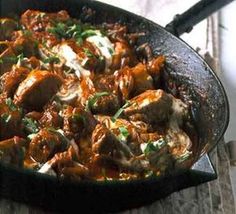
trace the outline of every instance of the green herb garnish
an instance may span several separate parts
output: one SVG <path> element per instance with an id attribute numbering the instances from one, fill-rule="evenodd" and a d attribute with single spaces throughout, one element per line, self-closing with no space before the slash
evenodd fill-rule
<path id="1" fill-rule="evenodd" d="M 81 33 L 82 33 L 82 28 L 80 24 L 74 24 L 70 26 L 67 26 L 66 24 L 59 22 L 53 27 L 49 29 L 48 28 L 48 33 L 49 32 L 55 35 L 57 38 L 62 39 L 62 38 L 67 39 L 74 38 L 76 40 L 77 44 L 81 44 L 83 40 Z"/>
<path id="2" fill-rule="evenodd" d="M 15 111 L 19 109 L 18 108 L 13 102 L 11 98 L 7 98 L 5 102 L 11 111 Z"/>
<path id="3" fill-rule="evenodd" d="M 159 151 L 162 147 L 166 145 L 166 143 L 163 138 L 161 138 L 157 141 L 152 142 L 154 141 L 148 141 L 148 142 L 145 149 L 144 148 L 144 153 L 145 155 L 149 155 L 151 152 L 155 152 Z"/>
<path id="4" fill-rule="evenodd" d="M 193 152 L 187 151 L 185 153 L 180 156 L 176 158 L 176 161 L 180 163 L 180 162 L 184 162 L 185 161 L 189 158 L 192 153 Z"/>
<path id="5" fill-rule="evenodd" d="M 90 57 L 94 57 L 94 54 L 87 48 L 83 48 L 84 52 L 85 53 L 87 57 L 92 58 Z"/>
<path id="6" fill-rule="evenodd" d="M 114 53 L 114 50 L 112 48 L 108 47 L 108 50 L 111 55 L 115 54 Z"/>
<path id="7" fill-rule="evenodd" d="M 86 107 L 86 110 L 88 110 L 94 107 L 94 106 L 100 97 L 104 96 L 108 96 L 110 94 L 107 92 L 100 92 L 96 93 L 91 97 L 88 99 Z"/>
<path id="8" fill-rule="evenodd" d="M 59 64 L 60 63 L 60 59 L 58 57 L 54 56 L 51 56 L 43 60 L 44 63 L 54 64 L 52 63 Z"/>
<path id="9" fill-rule="evenodd" d="M 113 123 L 114 122 L 115 122 L 118 117 L 122 114 L 125 108 L 131 105 L 132 104 L 128 101 L 126 101 L 126 102 L 115 114 L 111 119 Z"/>
<path id="10" fill-rule="evenodd" d="M 17 55 L 19 56 L 11 56 L 2 58 L 0 64 L 3 64 L 5 62 L 6 63 L 10 63 L 14 64 L 21 63 L 24 57 L 24 55 L 22 54 Z"/>
<path id="11" fill-rule="evenodd" d="M 99 47 L 104 47 L 102 43 L 100 41 L 98 44 Z"/>
<path id="12" fill-rule="evenodd" d="M 31 118 L 28 118 L 26 117 L 22 119 L 23 124 L 25 128 L 28 133 L 37 133 L 39 130 L 39 126 L 37 122 L 38 121 L 36 121 Z"/>
<path id="13" fill-rule="evenodd" d="M 8 123 L 10 121 L 11 117 L 11 115 L 7 113 L 5 113 L 1 115 L 1 118 L 5 121 L 3 122 Z"/>
<path id="14" fill-rule="evenodd" d="M 29 30 L 23 29 L 25 30 L 22 30 L 23 35 L 25 35 L 27 37 L 32 36 L 32 32 Z"/>
<path id="15" fill-rule="evenodd" d="M 58 23 L 53 27 L 49 29 L 48 28 L 48 32 L 54 34 L 57 38 L 61 39 L 62 38 L 66 38 L 68 37 L 67 30 L 68 27 L 66 26 L 67 25 L 61 22 Z"/>
<path id="16" fill-rule="evenodd" d="M 30 140 L 31 140 L 36 136 L 38 135 L 35 133 L 31 133 L 33 134 L 30 134 L 26 137 Z"/>
<path id="17" fill-rule="evenodd" d="M 129 133 L 126 127 L 119 127 L 120 134 L 118 135 L 118 139 L 123 142 L 127 141 L 127 139 L 129 135 Z"/>
<path id="18" fill-rule="evenodd" d="M 81 37 L 84 39 L 88 37 L 90 37 L 98 34 L 97 33 L 96 31 L 92 29 L 87 29 L 89 30 L 86 30 L 81 33 Z"/>
<path id="19" fill-rule="evenodd" d="M 86 118 L 82 115 L 77 113 L 72 116 L 72 120 L 76 122 L 83 122 L 81 123 L 86 124 Z"/>

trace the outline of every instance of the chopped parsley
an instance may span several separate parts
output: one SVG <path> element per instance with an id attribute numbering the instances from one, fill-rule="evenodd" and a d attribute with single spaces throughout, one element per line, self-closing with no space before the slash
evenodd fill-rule
<path id="1" fill-rule="evenodd" d="M 96 35 L 97 35 L 97 34 L 96 30 L 91 29 L 87 29 L 89 30 L 86 30 L 81 33 L 81 37 L 84 39 L 88 37 L 90 37 Z"/>
<path id="2" fill-rule="evenodd" d="M 162 147 L 166 145 L 166 143 L 163 138 L 158 139 L 160 140 L 154 141 L 148 141 L 144 150 L 144 154 L 147 155 L 151 154 L 150 153 L 159 151 Z"/>
<path id="3" fill-rule="evenodd" d="M 5 113 L 1 115 L 1 118 L 5 121 L 3 122 L 8 123 L 11 119 L 11 115 L 7 113 Z"/>
<path id="4" fill-rule="evenodd" d="M 104 47 L 104 46 L 100 41 L 98 44 L 99 47 Z"/>
<path id="5" fill-rule="evenodd" d="M 58 39 L 67 38 L 68 36 L 67 31 L 68 27 L 66 26 L 67 25 L 61 22 L 58 22 L 55 26 L 49 29 L 48 28 L 48 32 L 54 34 Z"/>
<path id="6" fill-rule="evenodd" d="M 97 93 L 96 93 L 91 97 L 88 99 L 86 107 L 86 110 L 88 110 L 94 107 L 99 98 L 103 96 L 107 96 L 110 94 L 107 92 L 99 92 Z"/>
<path id="7" fill-rule="evenodd" d="M 27 37 L 28 37 L 32 36 L 32 32 L 29 30 L 23 29 L 25 30 L 22 30 L 23 35 Z"/>
<path id="8" fill-rule="evenodd" d="M 76 122 L 83 122 L 83 124 L 86 124 L 86 118 L 82 115 L 78 113 L 77 113 L 72 116 L 72 120 Z"/>
<path id="9" fill-rule="evenodd" d="M 19 109 L 18 108 L 13 102 L 11 98 L 7 98 L 5 102 L 11 111 L 15 111 Z"/>
<path id="10" fill-rule="evenodd" d="M 189 160 L 189 158 L 192 153 L 193 152 L 187 151 L 185 153 L 180 156 L 176 158 L 176 161 L 180 163 L 181 162 L 183 162 L 187 160 L 188 158 Z"/>
<path id="11" fill-rule="evenodd" d="M 111 118 L 112 122 L 115 122 L 118 117 L 120 117 L 120 116 L 123 112 L 125 108 L 131 105 L 129 101 L 125 101 L 127 102 L 115 113 L 115 115 Z"/>
<path id="12" fill-rule="evenodd" d="M 129 133 L 127 129 L 128 128 L 121 126 L 123 127 L 119 127 L 120 134 L 118 135 L 118 139 L 123 142 L 127 141 L 128 135 L 129 137 Z"/>
<path id="13" fill-rule="evenodd" d="M 94 57 L 94 54 L 87 48 L 83 48 L 84 52 L 85 53 L 87 57 L 92 58 L 90 57 Z"/>
<path id="14" fill-rule="evenodd" d="M 108 50 L 111 55 L 115 54 L 114 53 L 114 50 L 112 48 L 108 47 Z"/>
<path id="15" fill-rule="evenodd" d="M 58 64 L 60 63 L 60 59 L 58 57 L 54 56 L 51 56 L 43 60 L 44 63 L 55 64 L 53 63 Z"/>
<path id="16" fill-rule="evenodd" d="M 28 132 L 26 133 L 37 133 L 39 131 L 39 127 L 38 122 L 32 119 L 33 118 L 28 118 L 26 117 L 22 119 L 22 121 L 26 131 Z"/>
<path id="17" fill-rule="evenodd" d="M 6 63 L 10 63 L 15 64 L 21 63 L 24 58 L 23 52 L 22 54 L 17 55 L 19 56 L 14 56 L 4 57 L 0 59 L 0 64 Z"/>
<path id="18" fill-rule="evenodd" d="M 74 38 L 77 43 L 79 44 L 83 41 L 82 34 L 82 26 L 79 24 L 73 24 L 69 26 L 64 23 L 60 22 L 53 27 L 49 29 L 48 28 L 48 33 L 49 32 L 55 35 L 58 39 L 63 39 L 61 38 L 67 39 Z M 70 22 L 69 24 L 71 24 Z"/>

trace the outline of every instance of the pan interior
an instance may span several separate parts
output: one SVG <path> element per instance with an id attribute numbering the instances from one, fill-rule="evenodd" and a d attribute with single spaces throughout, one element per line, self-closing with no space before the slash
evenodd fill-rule
<path id="1" fill-rule="evenodd" d="M 170 89 L 170 83 L 174 82 L 178 91 L 178 96 L 184 100 L 189 100 L 192 102 L 191 109 L 192 114 L 199 136 L 199 142 L 197 146 L 198 155 L 201 155 L 212 150 L 212 149 L 223 136 L 228 124 L 229 116 L 228 102 L 223 88 L 219 80 L 211 69 L 198 54 L 182 41 L 171 34 L 158 25 L 141 17 L 129 13 L 120 9 L 94 1 L 76 0 L 62 0 L 59 4 L 57 0 L 39 1 L 21 0 L 17 1 L 11 0 L 0 0 L 0 7 L 1 16 L 5 16 L 13 14 L 20 14 L 27 9 L 35 9 L 49 11 L 67 10 L 71 16 L 78 17 L 83 20 L 92 22 L 98 24 L 104 22 L 118 22 L 125 23 L 131 32 L 145 32 L 146 35 L 139 40 L 140 44 L 147 42 L 149 43 L 155 55 L 166 55 L 167 63 L 165 75 L 168 79 L 166 83 L 165 87 Z M 90 8 L 95 11 L 94 15 L 87 19 L 83 12 L 85 7 Z"/>

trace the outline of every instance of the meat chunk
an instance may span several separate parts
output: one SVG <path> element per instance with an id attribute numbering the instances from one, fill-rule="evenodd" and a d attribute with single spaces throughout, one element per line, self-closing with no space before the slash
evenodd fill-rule
<path id="1" fill-rule="evenodd" d="M 112 132 L 103 125 L 102 124 L 98 124 L 95 128 L 92 134 L 92 150 L 94 153 L 108 155 L 117 159 L 124 157 L 129 157 L 133 156 L 133 155 L 128 146 L 124 144 L 121 143 Z"/>
<path id="2" fill-rule="evenodd" d="M 47 127 L 62 128 L 63 120 L 63 119 L 59 114 L 59 113 L 61 106 L 55 102 L 51 103 L 46 107 L 44 112 L 43 113 L 42 117 L 40 118 L 39 122 L 42 128 L 43 127 Z"/>
<path id="3" fill-rule="evenodd" d="M 141 63 L 140 63 L 133 67 L 129 67 L 127 66 L 121 69 L 116 73 L 115 74 L 115 82 L 117 86 L 118 90 L 122 96 L 122 100 L 124 101 L 145 91 L 148 90 L 154 89 L 154 86 L 152 76 L 148 74 L 147 66 Z"/>
<path id="4" fill-rule="evenodd" d="M 182 161 L 188 159 L 191 153 L 192 142 L 190 138 L 182 129 L 182 127 L 183 121 L 188 119 L 188 106 L 179 99 L 172 97 L 173 100 L 172 105 L 172 113 L 169 118 L 168 125 L 168 127 L 166 137 L 167 142 L 170 147 L 170 151 L 172 155 L 177 161 L 178 162 L 184 162 Z"/>
<path id="5" fill-rule="evenodd" d="M 147 70 L 150 75 L 152 76 L 154 83 L 155 86 L 158 87 L 160 86 L 160 81 L 161 73 L 165 64 L 165 57 L 163 56 L 159 56 L 155 58 L 154 58 L 148 62 L 147 66 Z"/>
<path id="6" fill-rule="evenodd" d="M 39 32 L 47 29 L 47 27 L 50 27 L 53 23 L 62 21 L 60 22 L 67 21 L 69 18 L 69 16 L 67 12 L 65 11 L 60 11 L 57 13 L 45 13 L 40 11 L 34 10 L 27 10 L 21 17 L 21 23 L 28 29 L 35 31 L 39 31 Z"/>
<path id="7" fill-rule="evenodd" d="M 14 63 L 15 65 L 16 61 L 15 59 L 17 58 L 15 54 L 14 53 L 13 49 L 9 46 L 9 44 L 7 44 L 7 46 L 2 49 L 0 53 L 0 75 L 4 74 L 6 72 L 10 71 Z"/>
<path id="8" fill-rule="evenodd" d="M 133 96 L 135 96 L 147 90 L 155 89 L 154 88 L 153 81 L 152 77 L 148 73 L 146 65 L 140 63 L 135 66 L 136 67 L 131 68 L 131 72 L 133 76 L 134 80 L 134 86 L 132 92 Z"/>
<path id="9" fill-rule="evenodd" d="M 0 19 L 0 41 L 6 40 L 10 40 L 13 32 L 17 29 L 17 22 L 15 20 L 7 18 L 4 18 Z"/>
<path id="10" fill-rule="evenodd" d="M 26 146 L 27 146 L 26 140 L 25 140 L 22 138 L 16 137 L 15 137 L 2 141 L 0 141 L 0 150 L 1 154 L 0 156 L 0 160 L 5 163 L 9 163 L 19 167 L 22 167 L 24 162 Z"/>
<path id="11" fill-rule="evenodd" d="M 71 136 L 78 140 L 79 138 L 89 136 L 87 135 L 91 134 L 97 124 L 97 121 L 91 113 L 86 111 L 83 109 L 78 107 L 74 108 L 71 106 L 66 106 L 62 112 L 62 115 L 64 119 L 63 124 L 63 129 L 66 135 Z"/>
<path id="12" fill-rule="evenodd" d="M 134 78 L 131 71 L 132 70 L 127 67 L 126 67 L 115 73 L 115 83 L 117 86 L 118 93 L 121 94 L 121 98 L 123 102 L 126 100 L 130 99 L 131 94 L 134 87 Z"/>
<path id="13" fill-rule="evenodd" d="M 18 87 L 14 97 L 14 102 L 19 105 L 21 105 L 28 109 L 38 110 L 42 108 L 58 90 L 62 83 L 62 81 L 60 77 L 59 76 L 48 71 L 40 70 L 35 70 L 30 72 L 30 73 L 27 77 Z"/>
<path id="14" fill-rule="evenodd" d="M 29 154 L 32 159 L 40 163 L 44 163 L 54 156 L 55 153 L 65 151 L 68 145 L 67 144 L 61 133 L 53 129 L 48 129 L 44 128 L 39 131 L 32 139 L 29 146 Z"/>
<path id="15" fill-rule="evenodd" d="M 24 33 L 18 33 L 14 39 L 14 41 L 12 47 L 16 55 L 22 54 L 26 57 L 36 56 L 38 52 L 37 48 L 37 44 L 33 38 L 32 36 L 23 34 Z"/>
<path id="16" fill-rule="evenodd" d="M 43 165 L 39 171 L 40 173 L 55 174 L 59 177 L 72 179 L 73 180 L 80 180 L 85 178 L 89 179 L 89 173 L 88 168 L 78 162 L 74 160 L 74 152 L 72 147 L 70 147 L 67 151 L 60 153 L 55 154 L 53 158 Z"/>
<path id="17" fill-rule="evenodd" d="M 7 139 L 17 135 L 17 136 L 21 136 L 22 135 L 21 131 L 21 127 L 22 111 L 18 106 L 16 106 L 10 98 L 5 99 L 5 98 L 0 100 L 0 139 Z"/>
<path id="18" fill-rule="evenodd" d="M 116 113 L 116 112 L 120 107 L 120 105 L 118 97 L 114 94 L 107 94 L 103 96 L 99 96 L 96 98 L 96 95 L 98 95 L 101 93 L 95 93 L 94 95 L 89 98 L 88 102 L 94 99 L 97 99 L 94 101 L 93 105 L 90 106 L 91 111 L 95 114 L 97 114 L 112 115 Z"/>
<path id="19" fill-rule="evenodd" d="M 172 102 L 172 96 L 164 92 L 164 91 L 160 89 L 158 90 L 148 90 L 141 94 L 135 97 L 130 100 L 130 105 L 124 109 L 124 114 L 129 117 L 133 120 L 141 120 L 148 123 L 157 123 L 162 122 L 167 120 L 171 112 Z"/>
<path id="20" fill-rule="evenodd" d="M 70 18 L 67 12 L 65 11 L 60 11 L 57 13 L 46 13 L 34 10 L 27 10 L 21 17 L 21 22 L 25 28 L 31 32 L 35 38 L 37 38 L 40 42 L 44 42 L 44 41 L 50 46 L 54 45 L 58 42 L 58 38 L 53 34 L 49 33 L 48 30 L 53 27 L 55 23 L 62 22 L 66 22 Z"/>
<path id="21" fill-rule="evenodd" d="M 0 84 L 1 92 L 6 94 L 8 97 L 12 97 L 14 94 L 19 84 L 26 78 L 30 71 L 26 68 L 15 66 L 14 65 L 11 71 L 7 72 L 0 77 Z"/>
<path id="22" fill-rule="evenodd" d="M 111 117 L 107 116 L 106 116 L 101 115 L 97 116 L 98 121 L 105 125 L 117 138 L 119 141 L 128 145 L 134 155 L 139 155 L 142 153 L 140 149 L 140 144 L 147 142 L 156 140 L 160 138 L 160 135 L 156 132 L 152 132 L 152 129 L 145 123 L 140 121 L 132 122 L 129 121 L 124 119 L 118 118 L 114 121 Z"/>

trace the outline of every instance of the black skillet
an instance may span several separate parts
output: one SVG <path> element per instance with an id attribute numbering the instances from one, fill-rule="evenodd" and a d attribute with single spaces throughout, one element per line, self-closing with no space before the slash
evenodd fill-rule
<path id="1" fill-rule="evenodd" d="M 227 98 L 224 90 L 219 80 L 211 69 L 201 57 L 192 49 L 186 44 L 175 36 L 173 34 L 178 35 L 190 30 L 192 26 L 224 5 L 230 2 L 229 0 L 207 0 L 201 1 L 191 9 L 175 19 L 167 28 L 171 33 L 162 27 L 148 20 L 123 10 L 104 4 L 95 1 L 83 0 L 0 0 L 0 16 L 6 16 L 10 14 L 20 14 L 27 9 L 36 9 L 44 11 L 57 11 L 63 9 L 68 11 L 71 16 L 80 18 L 87 21 L 83 11 L 84 6 L 97 12 L 88 20 L 95 23 L 110 22 L 121 22 L 126 24 L 131 32 L 145 32 L 146 36 L 143 37 L 138 41 L 140 44 L 148 42 L 156 55 L 162 54 L 166 56 L 167 60 L 167 67 L 165 75 L 168 79 L 167 83 L 174 83 L 176 89 L 185 89 L 179 91 L 178 94 L 182 99 L 191 99 L 193 103 L 191 109 L 195 124 L 199 134 L 199 144 L 197 145 L 196 160 L 191 169 L 179 170 L 162 177 L 133 181 L 95 182 L 83 181 L 75 183 L 58 180 L 52 177 L 27 170 L 16 169 L 6 165 L 0 164 L 0 192 L 3 197 L 22 202 L 35 206 L 39 206 L 47 210 L 51 210 L 65 212 L 69 212 L 75 210 L 82 213 L 95 212 L 105 212 L 118 211 L 135 207 L 142 206 L 164 197 L 173 192 L 178 190 L 212 180 L 216 178 L 216 173 L 209 160 L 207 153 L 212 150 L 223 136 L 228 124 L 229 116 L 229 108 Z M 167 84 L 165 86 L 167 89 L 171 87 Z"/>

